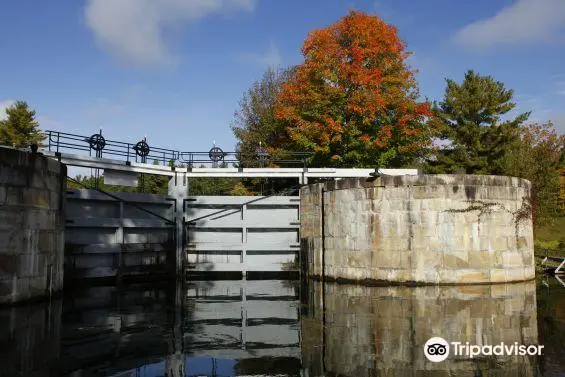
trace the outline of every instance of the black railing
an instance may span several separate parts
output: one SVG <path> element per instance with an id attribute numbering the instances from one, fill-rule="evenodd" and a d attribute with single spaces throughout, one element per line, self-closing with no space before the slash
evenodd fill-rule
<path id="1" fill-rule="evenodd" d="M 101 131 L 90 136 L 85 136 L 50 130 L 45 132 L 47 140 L 47 149 L 52 152 L 67 153 L 80 151 L 87 152 L 89 156 L 101 158 L 122 159 L 128 162 L 139 162 L 143 163 L 157 161 L 163 165 L 183 165 L 190 168 L 203 166 L 224 167 L 257 167 L 280 166 L 298 166 L 307 168 L 307 160 L 311 153 L 301 152 L 270 152 L 265 148 L 259 145 L 255 153 L 249 154 L 244 154 L 240 152 L 225 152 L 215 145 L 207 152 L 186 152 L 150 146 L 145 138 L 135 143 L 124 142 L 106 139 Z"/>
<path id="2" fill-rule="evenodd" d="M 130 143 L 105 139 L 101 133 L 94 134 L 88 137 L 56 131 L 46 131 L 47 143 L 48 151 L 57 152 L 83 151 L 88 152 L 89 156 L 97 157 L 118 158 L 127 161 L 137 162 L 158 161 L 164 165 L 178 161 L 179 152 L 174 150 L 155 147 L 149 147 L 145 140 L 141 140 L 136 143 Z"/>

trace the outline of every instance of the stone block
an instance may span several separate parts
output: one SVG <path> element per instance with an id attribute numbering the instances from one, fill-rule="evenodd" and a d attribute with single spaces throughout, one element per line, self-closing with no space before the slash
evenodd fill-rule
<path id="1" fill-rule="evenodd" d="M 404 268 L 400 269 L 381 269 L 380 279 L 375 280 L 380 280 L 400 282 L 405 282 L 414 281 L 413 272 L 410 268 Z"/>
<path id="2" fill-rule="evenodd" d="M 434 185 L 429 185 L 427 186 L 417 186 L 411 188 L 412 198 L 415 199 L 429 199 L 444 198 L 446 195 L 445 191 L 444 186 Z"/>
<path id="3" fill-rule="evenodd" d="M 462 269 L 456 271 L 456 278 L 455 282 L 459 284 L 469 284 L 474 283 L 481 282 L 485 283 L 491 281 L 489 276 L 488 271 L 485 271 L 477 269 Z"/>
<path id="4" fill-rule="evenodd" d="M 366 188 L 367 198 L 367 199 L 371 200 L 375 200 L 379 201 L 382 200 L 383 196 L 383 190 L 380 188 L 376 187 Z"/>
<path id="5" fill-rule="evenodd" d="M 401 254 L 406 254 L 404 253 L 390 250 L 389 248 L 384 250 L 380 250 L 373 254 L 373 258 L 372 262 L 367 265 L 372 266 L 377 266 L 380 268 L 402 268 L 402 261 Z"/>
<path id="6" fill-rule="evenodd" d="M 481 269 L 488 270 L 491 266 L 491 252 L 487 251 L 480 251 L 476 252 L 470 251 L 468 254 L 468 262 L 469 268 L 477 269 Z"/>
<path id="7" fill-rule="evenodd" d="M 525 276 L 526 276 L 524 267 L 516 267 L 514 268 L 507 268 L 505 269 L 506 273 L 506 281 L 508 282 L 521 281 L 525 280 Z"/>
<path id="8" fill-rule="evenodd" d="M 383 200 L 406 200 L 406 201 L 410 199 L 410 192 L 404 187 L 387 187 L 384 189 L 384 193 Z"/>
<path id="9" fill-rule="evenodd" d="M 525 268 L 522 253 L 515 251 L 504 251 L 506 252 L 502 252 L 503 266 L 504 268 L 508 268 L 513 269 L 519 267 L 523 268 L 524 266 Z"/>
<path id="10" fill-rule="evenodd" d="M 23 205 L 24 203 L 24 189 L 23 189 L 19 187 L 12 187 L 8 186 L 6 192 L 6 199 L 5 201 L 6 205 L 11 206 Z"/>
<path id="11" fill-rule="evenodd" d="M 524 279 L 534 279 L 536 275 L 535 274 L 535 266 L 533 263 L 529 265 L 524 266 Z"/>
<path id="12" fill-rule="evenodd" d="M 449 199 L 450 200 L 466 200 L 466 194 L 463 186 L 461 185 L 448 185 L 450 186 L 445 186 L 445 198 Z"/>
<path id="13" fill-rule="evenodd" d="M 437 284 L 441 282 L 441 277 L 440 273 L 441 269 L 427 268 L 418 268 L 413 270 L 412 274 L 414 281 L 426 283 Z"/>
<path id="14" fill-rule="evenodd" d="M 502 283 L 507 281 L 506 278 L 506 270 L 501 268 L 491 268 L 490 271 L 490 282 L 493 283 Z"/>
<path id="15" fill-rule="evenodd" d="M 443 256 L 443 262 L 442 267 L 446 269 L 466 269 L 470 267 L 468 259 L 470 252 L 445 252 Z"/>

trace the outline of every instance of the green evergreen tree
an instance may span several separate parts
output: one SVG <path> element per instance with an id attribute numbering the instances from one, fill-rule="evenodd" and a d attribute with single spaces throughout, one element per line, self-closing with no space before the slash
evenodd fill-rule
<path id="1" fill-rule="evenodd" d="M 512 102 L 513 91 L 505 88 L 503 83 L 496 81 L 490 76 L 481 76 L 470 69 L 465 75 L 463 82 L 459 84 L 448 78 L 443 102 L 434 105 L 434 116 L 432 120 L 441 132 L 441 138 L 447 142 L 440 150 L 435 159 L 429 162 L 427 170 L 433 173 L 451 173 L 464 172 L 470 174 L 502 174 L 504 157 L 519 137 L 517 130 L 529 117 L 529 112 L 520 114 L 513 119 L 506 119 L 507 114 L 517 106 Z"/>
<path id="2" fill-rule="evenodd" d="M 24 101 L 18 101 L 14 104 L 6 109 L 7 118 L 0 121 L 0 145 L 5 145 L 20 148 L 26 148 L 33 144 L 41 145 L 41 142 L 46 138 L 39 128 L 39 124 L 35 118 L 36 112 L 29 108 L 28 104 Z"/>

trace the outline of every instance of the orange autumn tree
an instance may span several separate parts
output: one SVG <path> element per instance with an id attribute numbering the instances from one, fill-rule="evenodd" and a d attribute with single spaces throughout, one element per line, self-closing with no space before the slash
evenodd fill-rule
<path id="1" fill-rule="evenodd" d="M 378 17 L 352 11 L 342 19 L 326 28 L 313 31 L 307 36 L 302 49 L 305 61 L 296 67 L 295 74 L 284 83 L 278 96 L 274 116 L 285 124 L 287 134 L 295 149 L 313 152 L 312 162 L 316 166 L 366 167 L 408 166 L 424 153 L 431 144 L 431 136 L 426 121 L 429 111 L 429 104 L 418 101 L 418 89 L 414 74 L 407 65 L 406 59 L 409 55 L 394 26 L 388 25 Z"/>

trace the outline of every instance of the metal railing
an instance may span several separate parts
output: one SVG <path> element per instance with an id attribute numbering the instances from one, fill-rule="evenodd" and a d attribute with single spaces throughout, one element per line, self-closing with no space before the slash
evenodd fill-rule
<path id="1" fill-rule="evenodd" d="M 254 153 L 230 152 L 225 152 L 214 143 L 213 147 L 207 152 L 184 152 L 176 150 L 150 146 L 145 138 L 135 143 L 124 142 L 106 139 L 101 132 L 86 136 L 50 130 L 45 132 L 47 143 L 46 148 L 51 152 L 59 153 L 82 152 L 87 152 L 89 156 L 101 158 L 105 157 L 113 159 L 123 159 L 127 162 L 139 162 L 144 163 L 156 161 L 160 164 L 176 166 L 180 164 L 189 168 L 212 165 L 214 167 L 256 167 L 283 166 L 298 166 L 307 168 L 307 161 L 311 154 L 304 152 L 270 152 L 260 144 Z"/>
<path id="2" fill-rule="evenodd" d="M 104 157 L 125 159 L 126 161 L 137 162 L 158 161 L 165 165 L 179 160 L 179 152 L 174 150 L 156 147 L 149 147 L 145 139 L 135 143 L 131 143 L 105 139 L 101 132 L 87 137 L 80 135 L 49 130 L 45 132 L 47 140 L 47 147 L 49 151 L 58 152 L 82 151 L 87 152 L 91 156 L 100 158 Z"/>

